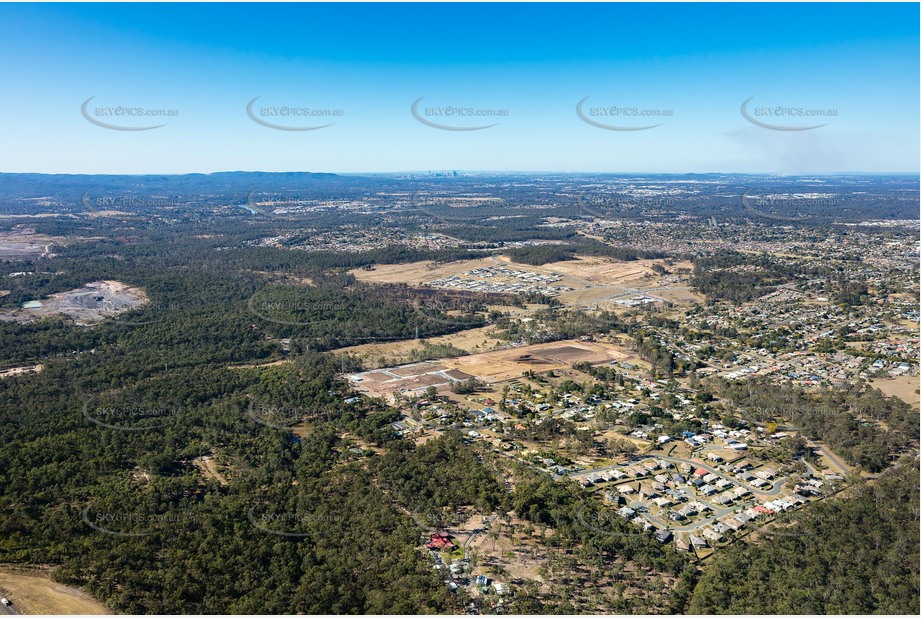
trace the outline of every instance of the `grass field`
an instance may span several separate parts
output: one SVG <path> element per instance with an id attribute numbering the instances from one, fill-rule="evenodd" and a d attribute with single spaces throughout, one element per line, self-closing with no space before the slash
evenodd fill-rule
<path id="1" fill-rule="evenodd" d="M 421 342 L 414 339 L 380 343 L 371 343 L 336 349 L 336 354 L 348 354 L 361 358 L 365 366 L 369 368 L 379 368 L 385 366 L 410 362 L 410 353 L 414 351 L 420 351 L 424 348 Z M 448 344 L 471 353 L 488 350 L 504 342 L 490 335 L 489 332 L 495 330 L 491 325 L 479 328 L 471 329 L 451 334 L 428 338 L 426 341 L 431 344 Z"/>
<path id="2" fill-rule="evenodd" d="M 51 581 L 43 570 L 6 566 L 0 566 L 0 593 L 11 600 L 16 608 L 23 614 L 52 614 L 56 615 L 95 614 L 111 614 L 109 610 L 82 591 Z"/>
<path id="3" fill-rule="evenodd" d="M 897 397 L 917 408 L 921 402 L 921 397 L 918 392 L 919 388 L 919 378 L 915 376 L 901 376 L 896 378 L 874 379 L 870 381 L 871 385 L 875 388 L 877 388 L 887 395 Z"/>

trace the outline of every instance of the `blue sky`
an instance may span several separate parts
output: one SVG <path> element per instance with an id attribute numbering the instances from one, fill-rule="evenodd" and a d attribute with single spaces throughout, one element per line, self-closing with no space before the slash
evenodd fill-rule
<path id="1" fill-rule="evenodd" d="M 233 170 L 360 172 L 455 170 L 596 172 L 742 172 L 805 174 L 851 171 L 916 173 L 919 169 L 919 8 L 917 4 L 545 4 L 115 5 L 0 5 L 0 81 L 3 85 L 0 171 L 67 173 L 176 173 Z M 106 107 L 178 110 L 177 116 L 158 119 L 104 115 Z M 318 117 L 269 116 L 263 108 L 284 107 L 340 111 L 342 115 Z M 444 107 L 470 108 L 508 115 L 483 118 L 438 117 L 432 112 Z M 312 131 L 275 130 L 251 120 L 245 106 L 257 96 L 252 112 L 260 120 L 291 127 L 332 125 Z M 498 124 L 476 131 L 441 130 L 423 123 L 411 114 L 411 105 L 423 96 L 416 113 L 424 120 L 457 128 Z M 575 105 L 587 97 L 582 116 L 621 129 L 660 124 L 647 130 L 607 130 L 581 120 Z M 599 115 L 613 107 L 645 110 L 658 116 Z M 167 125 L 144 132 L 103 128 L 91 120 L 123 127 Z M 778 107 L 822 111 L 821 120 L 797 111 L 764 115 Z M 758 126 L 741 115 L 742 102 L 751 97 L 749 116 L 769 126 Z M 825 124 L 810 130 L 777 130 Z M 80 106 L 92 96 L 86 115 Z"/>

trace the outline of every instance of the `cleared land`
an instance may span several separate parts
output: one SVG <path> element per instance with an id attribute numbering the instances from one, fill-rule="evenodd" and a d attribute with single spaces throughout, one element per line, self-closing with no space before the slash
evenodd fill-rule
<path id="1" fill-rule="evenodd" d="M 897 397 L 915 407 L 919 407 L 919 403 L 921 403 L 921 397 L 918 392 L 919 386 L 919 377 L 909 375 L 894 378 L 878 379 L 874 379 L 870 381 L 871 385 L 875 388 L 877 388 L 887 395 Z"/>
<path id="2" fill-rule="evenodd" d="M 43 365 L 41 364 L 11 368 L 0 370 L 0 379 L 8 377 L 30 373 L 37 373 L 43 370 Z"/>
<path id="3" fill-rule="evenodd" d="M 0 259 L 19 260 L 31 260 L 47 256 L 50 252 L 51 247 L 57 239 L 53 237 L 41 234 L 36 234 L 29 229 L 19 229 L 0 233 Z"/>
<path id="4" fill-rule="evenodd" d="M 227 485 L 227 481 L 219 471 L 212 457 L 210 456 L 203 456 L 193 460 L 193 463 L 200 469 L 201 469 L 205 477 L 216 480 L 222 485 Z"/>
<path id="5" fill-rule="evenodd" d="M 149 302 L 147 296 L 141 289 L 132 287 L 118 281 L 104 280 L 89 283 L 80 288 L 50 295 L 47 299 L 40 301 L 31 301 L 19 309 L 0 311 L 0 320 L 13 321 L 25 323 L 56 315 L 63 315 L 71 318 L 79 325 L 90 325 L 141 306 Z"/>
<path id="6" fill-rule="evenodd" d="M 420 341 L 415 339 L 390 342 L 365 344 L 337 349 L 337 353 L 348 354 L 359 357 L 366 367 L 372 367 L 376 368 L 391 365 L 411 362 L 413 353 L 422 353 L 425 348 Z M 447 344 L 467 352 L 478 352 L 491 349 L 506 342 L 494 337 L 489 334 L 493 329 L 492 325 L 479 328 L 469 329 L 461 332 L 425 339 L 427 343 L 434 345 L 439 344 Z"/>
<path id="7" fill-rule="evenodd" d="M 651 270 L 654 264 L 662 264 L 663 260 L 639 260 L 627 262 L 619 262 L 603 258 L 587 257 L 535 266 L 513 262 L 505 256 L 493 256 L 474 260 L 466 260 L 444 263 L 425 261 L 406 264 L 379 265 L 372 271 L 357 269 L 350 272 L 360 280 L 375 283 L 397 283 L 420 284 L 436 279 L 461 273 L 468 270 L 501 266 L 521 271 L 569 277 L 573 280 L 565 283 L 579 286 L 621 284 L 635 281 L 648 277 L 653 280 L 659 276 Z M 690 263 L 674 265 L 689 267 Z"/>
<path id="8" fill-rule="evenodd" d="M 57 615 L 70 614 L 111 614 L 104 606 L 82 591 L 51 581 L 44 572 L 36 569 L 24 569 L 17 567 L 0 567 L 0 593 L 11 600 L 23 614 L 53 614 Z"/>
<path id="9" fill-rule="evenodd" d="M 407 264 L 379 265 L 372 271 L 357 269 L 349 272 L 361 281 L 384 284 L 403 283 L 411 285 L 425 285 L 438 279 L 460 275 L 472 270 L 502 267 L 516 271 L 558 277 L 552 286 L 572 288 L 559 295 L 559 300 L 570 306 L 579 306 L 614 305 L 615 301 L 642 295 L 651 295 L 675 303 L 701 300 L 688 290 L 688 273 L 692 268 L 691 262 L 680 262 L 667 265 L 662 259 L 621 262 L 605 258 L 580 256 L 575 259 L 536 266 L 515 263 L 503 255 L 485 258 L 444 263 L 426 261 Z M 483 279 L 476 276 L 468 276 L 468 280 L 499 284 L 508 282 L 506 277 L 499 276 Z M 652 268 L 658 265 L 667 269 L 668 274 L 657 274 Z"/>
<path id="10" fill-rule="evenodd" d="M 569 340 L 524 346 L 460 357 L 373 370 L 349 375 L 349 379 L 356 388 L 372 396 L 387 396 L 398 390 L 414 391 L 423 390 L 429 386 L 446 387 L 453 383 L 474 377 L 489 384 L 520 377 L 527 370 L 545 371 L 566 369 L 574 363 L 585 361 L 594 364 L 626 360 L 630 356 L 617 346 L 607 343 Z"/>

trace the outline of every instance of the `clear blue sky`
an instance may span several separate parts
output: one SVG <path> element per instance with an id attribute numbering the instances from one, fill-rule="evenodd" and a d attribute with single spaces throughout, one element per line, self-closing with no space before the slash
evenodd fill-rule
<path id="1" fill-rule="evenodd" d="M 917 4 L 537 4 L 136 5 L 47 5 L 0 5 L 0 109 L 0 171 L 71 173 L 176 173 L 233 170 L 363 172 L 417 170 L 830 173 L 843 171 L 914 172 L 919 171 L 919 8 Z M 257 106 L 285 106 L 343 110 L 338 118 L 259 118 L 289 125 L 335 124 L 315 131 L 279 131 L 259 125 L 247 116 L 246 104 L 258 96 Z M 454 127 L 499 123 L 480 131 L 444 131 L 421 123 L 409 111 L 421 96 L 420 110 L 436 105 L 508 110 L 508 116 L 486 120 L 425 117 Z M 837 110 L 837 116 L 821 119 L 758 117 L 773 126 L 827 125 L 807 131 L 778 131 L 754 125 L 743 117 L 739 107 L 751 96 L 750 115 L 762 105 Z M 624 127 L 664 123 L 646 131 L 611 131 L 592 126 L 576 116 L 576 103 L 588 96 L 583 112 L 602 105 L 672 111 L 658 119 L 592 116 L 598 121 Z M 94 109 L 117 106 L 177 109 L 180 115 L 164 119 L 102 117 Z M 113 131 L 84 119 L 80 107 L 89 97 L 92 118 L 120 126 L 168 125 L 148 131 Z"/>

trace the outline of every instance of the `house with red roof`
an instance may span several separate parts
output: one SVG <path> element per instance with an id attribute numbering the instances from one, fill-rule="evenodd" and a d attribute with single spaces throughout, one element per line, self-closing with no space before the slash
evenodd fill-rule
<path id="1" fill-rule="evenodd" d="M 456 544 L 452 541 L 447 533 L 443 532 L 439 532 L 432 535 L 430 541 L 424 545 L 425 547 L 431 550 L 440 551 L 450 551 L 456 548 Z"/>

